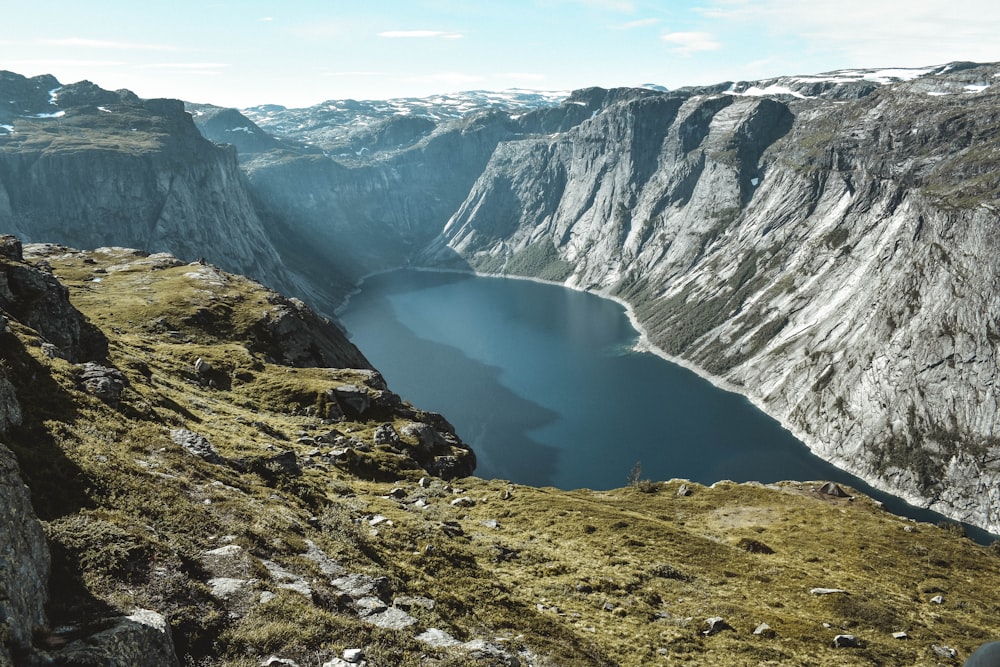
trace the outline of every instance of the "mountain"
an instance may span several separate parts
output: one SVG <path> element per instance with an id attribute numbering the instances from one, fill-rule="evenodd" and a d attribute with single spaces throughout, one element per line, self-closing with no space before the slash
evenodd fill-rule
<path id="1" fill-rule="evenodd" d="M 477 110 L 455 120 L 402 103 L 367 105 L 333 101 L 282 119 L 282 110 L 262 110 L 254 117 L 282 139 L 325 152 L 306 156 L 279 150 L 242 157 L 244 168 L 268 210 L 289 229 L 305 229 L 349 280 L 385 268 L 413 264 L 539 277 L 617 297 L 628 303 L 652 346 L 744 395 L 781 421 L 821 456 L 912 503 L 1000 532 L 1000 444 L 997 440 L 995 261 L 995 242 L 997 131 L 996 65 L 959 62 L 928 68 L 856 69 L 663 91 L 634 89 L 576 91 L 559 105 L 518 111 Z"/>
<path id="2" fill-rule="evenodd" d="M 919 69 L 860 69 L 659 91 L 648 88 L 576 91 L 568 96 L 474 93 L 423 100 L 333 101 L 298 111 L 271 106 L 239 111 L 192 105 L 193 120 L 171 101 L 141 101 L 126 91 L 106 92 L 86 82 L 63 86 L 50 77 L 2 76 L 2 98 L 18 102 L 6 108 L 0 138 L 0 225 L 31 240 L 51 240 L 80 246 L 129 245 L 208 261 L 267 280 L 330 313 L 362 275 L 398 266 L 418 265 L 540 277 L 623 299 L 655 348 L 752 399 L 825 458 L 912 503 L 1000 532 L 1000 450 L 997 433 L 995 254 L 997 127 L 996 64 L 954 63 Z"/>
<path id="3" fill-rule="evenodd" d="M 0 665 L 441 665 L 524 666 L 806 664 L 953 665 L 1000 630 L 1000 551 L 966 540 L 957 526 L 923 524 L 893 516 L 853 490 L 817 483 L 703 485 L 635 479 L 628 487 L 604 492 L 541 489 L 470 477 L 475 458 L 443 417 L 410 406 L 390 391 L 354 348 L 341 346 L 340 331 L 301 304 L 211 264 L 117 247 L 83 251 L 56 244 L 26 245 L 4 235 L 0 247 Z"/>
<path id="4" fill-rule="evenodd" d="M 944 67 L 889 74 L 844 72 L 670 93 L 615 103 L 563 134 L 502 143 L 424 261 L 467 264 L 482 271 L 540 276 L 624 299 L 654 345 L 751 398 L 828 460 L 914 502 L 995 531 L 1000 530 L 1000 440 L 996 406 L 998 289 L 996 217 L 1000 150 L 1000 98 L 994 85 L 999 67 L 958 63 Z"/>
<path id="5" fill-rule="evenodd" d="M 255 206 L 244 174 L 240 171 L 235 150 L 204 139 L 179 100 L 141 100 L 129 91 L 105 91 L 86 81 L 64 86 L 48 75 L 29 79 L 9 72 L 0 72 L 0 98 L 10 101 L 0 112 L 0 228 L 25 239 L 89 247 L 117 245 L 172 252 L 192 260 L 203 256 L 229 269 L 254 276 L 299 295 L 306 290 L 287 268 Z"/>

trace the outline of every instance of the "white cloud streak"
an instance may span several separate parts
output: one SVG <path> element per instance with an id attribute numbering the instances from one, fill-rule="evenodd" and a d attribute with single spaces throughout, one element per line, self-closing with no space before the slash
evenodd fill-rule
<path id="1" fill-rule="evenodd" d="M 427 30 L 395 30 L 381 32 L 377 34 L 379 37 L 388 38 L 423 38 L 460 39 L 464 37 L 462 33 Z"/>
<path id="2" fill-rule="evenodd" d="M 620 30 L 629 30 L 653 26 L 659 24 L 662 20 L 655 18 L 648 18 L 644 19 L 640 19 L 627 22 L 616 26 L 612 26 L 613 29 Z"/>
<path id="3" fill-rule="evenodd" d="M 153 44 L 99 40 L 83 38 L 63 38 L 61 39 L 44 39 L 39 42 L 48 46 L 113 50 L 152 51 L 180 51 L 181 49 L 175 46 L 160 44 Z"/>
<path id="4" fill-rule="evenodd" d="M 674 45 L 671 50 L 676 53 L 683 55 L 690 55 L 694 53 L 719 50 L 721 45 L 710 32 L 672 32 L 661 35 L 661 40 Z"/>
<path id="5" fill-rule="evenodd" d="M 807 3 L 795 0 L 710 0 L 699 12 L 704 18 L 735 23 L 744 33 L 801 38 L 812 50 L 842 53 L 844 65 L 859 66 L 897 65 L 902 66 L 932 65 L 958 59 L 987 61 L 1000 60 L 1000 14 L 994 0 L 951 0 L 944 6 L 937 0 L 909 0 L 905 5 L 889 0 L 840 0 L 836 3 Z"/>

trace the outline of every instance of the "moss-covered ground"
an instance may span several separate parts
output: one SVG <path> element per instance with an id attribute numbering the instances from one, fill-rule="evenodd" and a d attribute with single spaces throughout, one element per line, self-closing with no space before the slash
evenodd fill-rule
<path id="1" fill-rule="evenodd" d="M 131 384 L 115 405 L 100 400 L 78 387 L 73 364 L 46 356 L 35 333 L 12 322 L 4 372 L 16 379 L 26 423 L 8 433 L 53 546 L 52 625 L 151 607 L 169 617 L 183 664 L 251 666 L 272 655 L 318 666 L 349 647 L 363 647 L 370 666 L 506 664 L 456 648 L 435 648 L 414 638 L 427 627 L 443 630 L 459 641 L 484 639 L 536 665 L 949 665 L 932 646 L 956 648 L 958 665 L 979 643 L 1000 638 L 1000 551 L 972 543 L 953 528 L 916 523 L 890 515 L 866 497 L 836 498 L 817 493 L 819 482 L 764 485 L 721 483 L 708 487 L 675 481 L 638 483 L 611 491 L 534 488 L 472 477 L 445 482 L 414 468 L 390 469 L 395 458 L 372 435 L 384 420 L 330 419 L 320 399 L 330 387 L 364 384 L 364 370 L 281 367 L 250 351 L 243 336 L 268 303 L 267 292 L 254 283 L 203 267 L 153 261 L 123 250 L 87 253 L 49 252 L 51 269 L 69 287 L 72 302 L 110 338 L 109 363 L 124 372 Z M 401 630 L 380 629 L 359 618 L 307 553 L 312 543 L 349 572 L 385 577 L 392 595 L 433 599 L 433 606 L 410 609 L 417 625 Z M 237 606 L 211 594 L 203 552 L 233 543 L 253 556 L 247 574 L 270 599 Z M 301 473 L 215 464 L 189 454 L 171 439 L 171 429 L 187 429 L 205 436 L 225 459 L 251 462 L 291 450 L 302 464 Z M 367 474 L 316 455 L 318 437 L 333 430 L 371 445 L 370 457 L 383 474 Z M 283 588 L 260 563 L 266 558 L 309 581 L 311 596 Z M 856 635 L 860 648 L 832 648 L 837 634 Z M 708 636 L 703 632 L 709 617 L 722 617 L 729 628 Z M 212 365 L 212 377 L 194 370 L 198 358 Z M 843 593 L 814 595 L 813 588 L 843 589 Z M 771 631 L 752 634 L 764 622 Z"/>

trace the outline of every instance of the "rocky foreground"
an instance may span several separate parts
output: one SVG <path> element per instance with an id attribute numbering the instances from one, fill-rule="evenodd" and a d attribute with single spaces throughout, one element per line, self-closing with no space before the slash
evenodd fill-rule
<path id="1" fill-rule="evenodd" d="M 225 665 L 691 665 L 958 665 L 977 645 L 1000 634 L 1000 551 L 971 543 L 957 527 L 922 524 L 889 515 L 866 497 L 815 481 L 765 485 L 642 481 L 608 492 L 539 489 L 471 477 L 475 458 L 442 417 L 408 405 L 393 394 L 337 329 L 296 302 L 207 264 L 114 247 L 85 252 L 54 245 L 27 246 L 4 236 L 0 254 L 0 665 L 90 664 Z"/>

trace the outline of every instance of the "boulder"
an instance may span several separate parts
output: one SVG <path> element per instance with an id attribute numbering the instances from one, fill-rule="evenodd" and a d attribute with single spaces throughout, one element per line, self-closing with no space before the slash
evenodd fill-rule
<path id="1" fill-rule="evenodd" d="M 0 443 L 0 631 L 0 664 L 12 664 L 12 654 L 22 654 L 30 650 L 33 630 L 46 624 L 44 605 L 47 598 L 50 557 L 48 546 L 42 527 L 35 514 L 31 504 L 29 491 L 22 481 L 16 459 L 7 447 Z"/>
<path id="2" fill-rule="evenodd" d="M 111 627 L 84 639 L 75 641 L 58 652 L 56 664 L 77 665 L 147 665 L 161 667 L 179 667 L 169 626 L 165 618 L 157 612 L 138 608 L 132 615 L 118 619 Z"/>
<path id="3" fill-rule="evenodd" d="M 382 424 L 374 431 L 374 440 L 375 444 L 379 444 L 388 445 L 394 447 L 400 444 L 401 440 L 399 435 L 391 424 Z"/>
<path id="4" fill-rule="evenodd" d="M 856 636 L 847 634 L 836 635 L 833 641 L 833 648 L 856 648 L 860 646 L 860 642 Z"/>
<path id="5" fill-rule="evenodd" d="M 932 650 L 936 656 L 949 660 L 953 660 L 958 657 L 958 653 L 956 649 L 946 646 L 932 645 Z M 987 665 L 996 663 L 985 662 Z"/>
<path id="6" fill-rule="evenodd" d="M 201 458 L 210 463 L 220 465 L 224 465 L 226 461 L 215 449 L 207 439 L 201 435 L 185 429 L 175 429 L 170 432 L 171 438 L 175 444 L 180 446 L 190 453 Z"/>
<path id="7" fill-rule="evenodd" d="M 724 630 L 730 630 L 733 628 L 721 617 L 711 617 L 705 620 L 706 629 L 702 631 L 702 634 L 708 636 L 716 634 Z"/>
<path id="8" fill-rule="evenodd" d="M 122 393 L 130 384 L 127 378 L 122 372 L 115 368 L 103 366 L 94 362 L 87 362 L 78 366 L 77 375 L 78 381 L 87 392 L 107 403 L 114 405 L 118 403 Z"/>

